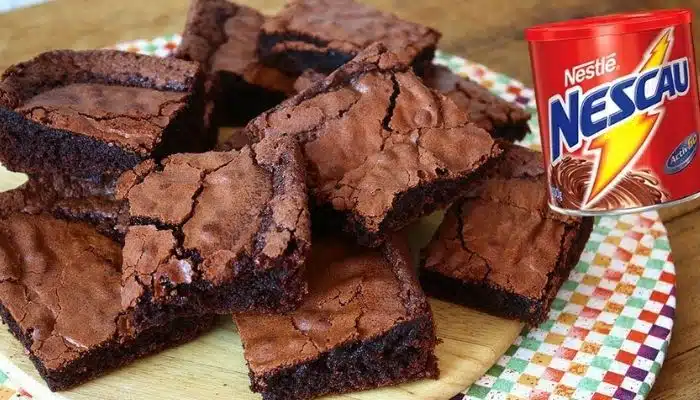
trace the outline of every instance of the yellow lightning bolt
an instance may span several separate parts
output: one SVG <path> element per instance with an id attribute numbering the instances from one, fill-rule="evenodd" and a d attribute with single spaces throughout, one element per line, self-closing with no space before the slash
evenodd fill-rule
<path id="1" fill-rule="evenodd" d="M 591 141 L 587 147 L 587 151 L 598 151 L 598 167 L 593 179 L 593 184 L 587 199 L 586 206 L 591 206 L 600 199 L 600 195 L 624 169 L 647 140 L 660 118 L 661 113 L 657 110 L 636 115 L 614 127 L 604 134 Z M 644 62 L 634 72 L 643 72 L 661 66 L 666 60 L 671 43 L 673 28 L 669 28 L 662 34 L 651 47 Z"/>

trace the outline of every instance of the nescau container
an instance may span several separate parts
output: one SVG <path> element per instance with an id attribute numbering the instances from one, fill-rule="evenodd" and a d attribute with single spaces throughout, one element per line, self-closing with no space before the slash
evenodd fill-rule
<path id="1" fill-rule="evenodd" d="M 697 159 L 700 116 L 690 11 L 685 9 L 671 9 L 596 17 L 534 26 L 525 31 L 529 45 L 539 116 L 541 139 L 548 178 L 551 208 L 568 215 L 591 215 L 636 212 L 677 203 L 700 197 L 700 163 Z"/>

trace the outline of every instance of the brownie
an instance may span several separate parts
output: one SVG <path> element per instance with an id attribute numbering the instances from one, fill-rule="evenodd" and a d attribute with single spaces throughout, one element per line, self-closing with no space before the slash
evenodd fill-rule
<path id="1" fill-rule="evenodd" d="M 345 229 L 354 234 L 363 245 L 376 246 L 391 232 L 400 229 L 424 214 L 447 205 L 469 188 L 469 183 L 483 172 L 485 167 L 500 154 L 500 149 L 487 132 L 468 121 L 466 114 L 459 110 L 454 103 L 442 95 L 426 87 L 410 68 L 380 44 L 375 44 L 323 80 L 256 118 L 247 125 L 248 134 L 255 140 L 265 137 L 295 137 L 302 145 L 307 164 L 307 180 L 314 205 L 318 212 L 334 218 L 339 214 L 345 222 Z"/>
<path id="2" fill-rule="evenodd" d="M 28 355 L 51 390 L 62 390 L 92 378 L 148 354 L 192 339 L 213 325 L 213 317 L 179 318 L 159 327 L 141 332 L 130 330 L 124 322 L 127 317 L 121 306 L 120 298 L 121 282 L 121 247 L 86 224 L 59 220 L 49 216 L 14 213 L 0 220 L 0 314 L 12 333 L 25 347 Z"/>
<path id="3" fill-rule="evenodd" d="M 483 185 L 472 192 L 462 201 L 456 202 L 447 212 L 444 220 L 425 252 L 421 275 L 421 284 L 428 295 L 480 309 L 498 316 L 520 320 L 533 327 L 546 320 L 552 302 L 561 286 L 579 259 L 592 229 L 593 219 L 564 216 L 550 210 L 547 201 L 546 179 L 541 153 L 511 144 L 506 148 L 500 164 L 484 181 Z"/>
<path id="4" fill-rule="evenodd" d="M 305 69 L 301 74 L 295 81 L 294 86 L 295 92 L 299 93 L 307 89 L 312 86 L 316 83 L 326 78 L 328 75 L 311 69 Z"/>
<path id="5" fill-rule="evenodd" d="M 274 106 L 286 98 L 286 95 L 292 93 L 294 78 L 289 76 L 274 68 L 265 66 L 258 61 L 257 44 L 261 26 L 266 18 L 254 9 L 224 0 L 192 0 L 180 45 L 175 53 L 176 57 L 199 62 L 209 79 L 209 90 L 208 97 L 212 104 L 212 125 L 239 125 L 244 124 L 265 110 Z"/>
<path id="6" fill-rule="evenodd" d="M 49 213 L 56 217 L 69 220 L 87 222 L 96 227 L 99 232 L 119 242 L 123 241 L 124 229 L 124 206 L 122 202 L 115 200 L 114 195 L 116 181 L 104 182 L 100 179 L 96 180 L 74 178 L 63 175 L 48 175 L 32 174 L 21 186 L 5 192 L 0 192 L 0 217 L 16 211 L 32 214 Z"/>
<path id="7" fill-rule="evenodd" d="M 510 141 L 522 140 L 529 131 L 528 121 L 530 118 L 530 114 L 515 104 L 506 101 L 482 86 L 466 77 L 462 77 L 454 73 L 447 67 L 436 65 L 432 65 L 426 68 L 423 78 L 426 85 L 441 92 L 451 99 L 469 115 L 470 120 L 480 127 L 491 133 L 493 137 Z"/>
<path id="8" fill-rule="evenodd" d="M 413 65 L 418 73 L 432 60 L 441 34 L 433 29 L 414 23 L 402 20 L 391 14 L 352 0 L 292 0 L 275 16 L 268 19 L 262 26 L 262 32 L 260 36 L 259 49 L 263 62 L 297 76 L 306 69 L 313 69 L 320 72 L 329 73 L 349 61 L 372 43 L 381 42 L 398 55 L 404 63 Z"/>
<path id="9" fill-rule="evenodd" d="M 302 273 L 305 260 L 310 248 L 310 225 L 303 163 L 298 145 L 293 140 L 265 140 L 252 147 L 245 147 L 240 151 L 174 155 L 157 164 L 148 162 L 125 174 L 119 181 L 117 197 L 128 202 L 129 226 L 124 240 L 122 305 L 133 312 L 132 324 L 138 329 L 163 323 L 175 317 L 208 313 L 229 314 L 235 312 L 280 312 L 292 310 L 298 305 L 308 290 Z"/>
<path id="10" fill-rule="evenodd" d="M 314 239 L 314 248 L 307 267 L 309 294 L 298 310 L 285 315 L 238 315 L 234 316 L 244 348 L 244 355 L 249 367 L 253 391 L 262 393 L 263 400 L 300 400 L 324 395 L 369 389 L 424 378 L 435 378 L 439 375 L 434 349 L 437 342 L 431 309 L 415 277 L 411 255 L 403 238 L 391 237 L 382 249 L 362 248 L 331 235 Z"/>
<path id="11" fill-rule="evenodd" d="M 252 143 L 245 130 L 245 127 L 227 127 L 219 129 L 219 136 L 217 144 L 215 147 L 215 151 L 222 151 L 239 150 L 247 145 L 251 145 Z"/>
<path id="12" fill-rule="evenodd" d="M 203 76 L 195 63 L 174 59 L 167 59 L 111 50 L 70 51 L 62 50 L 44 53 L 31 60 L 11 67 L 4 73 L 0 82 L 0 160 L 8 169 L 37 175 L 70 177 L 83 180 L 100 181 L 103 186 L 147 158 L 158 158 L 174 152 L 197 151 L 213 146 L 215 138 L 202 134 L 203 104 Z"/>

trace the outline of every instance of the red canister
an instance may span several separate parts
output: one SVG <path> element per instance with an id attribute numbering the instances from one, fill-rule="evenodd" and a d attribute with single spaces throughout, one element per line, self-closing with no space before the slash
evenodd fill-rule
<path id="1" fill-rule="evenodd" d="M 570 215 L 589 215 L 634 212 L 696 198 L 700 192 L 700 162 L 696 160 L 700 127 L 700 116 L 691 24 L 692 14 L 688 9 L 674 9 L 596 17 L 535 26 L 526 30 L 525 35 L 529 42 L 544 157 L 549 180 L 550 204 L 553 209 Z"/>

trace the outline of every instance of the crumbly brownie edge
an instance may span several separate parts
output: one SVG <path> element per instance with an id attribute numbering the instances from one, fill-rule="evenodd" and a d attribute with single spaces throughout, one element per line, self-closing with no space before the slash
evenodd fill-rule
<path id="1" fill-rule="evenodd" d="M 302 74 L 304 70 L 311 69 L 324 74 L 329 74 L 355 57 L 358 53 L 350 53 L 327 47 L 329 42 L 301 32 L 291 32 L 284 34 L 268 34 L 263 31 L 260 36 L 259 43 L 259 56 L 263 63 L 296 76 Z M 436 46 L 428 46 L 416 55 L 411 65 L 418 76 L 422 76 L 426 66 L 432 61 L 436 50 Z M 302 45 L 295 49 L 284 45 L 289 42 Z"/>
<path id="2" fill-rule="evenodd" d="M 388 235 L 403 228 L 422 216 L 426 215 L 438 209 L 446 207 L 456 199 L 464 195 L 473 188 L 473 184 L 483 177 L 498 161 L 501 154 L 499 145 L 495 142 L 490 153 L 491 158 L 482 162 L 478 169 L 470 172 L 468 176 L 459 176 L 452 178 L 440 178 L 427 185 L 415 187 L 398 194 L 395 198 L 389 212 L 382 221 L 377 231 L 367 231 L 362 217 L 352 212 L 346 213 L 346 221 L 344 227 L 346 231 L 354 235 L 359 244 L 370 247 L 380 246 Z"/>
<path id="3" fill-rule="evenodd" d="M 262 313 L 281 313 L 293 311 L 303 300 L 307 287 L 302 271 L 297 270 L 291 271 L 299 262 L 299 254 L 293 254 L 278 267 L 266 270 L 261 273 L 256 273 L 253 261 L 249 259 L 230 267 L 240 271 L 235 280 L 219 286 L 215 286 L 198 281 L 188 284 L 177 285 L 178 300 L 168 303 L 154 302 L 151 291 L 144 294 L 133 309 L 129 322 L 137 332 L 165 324 L 179 317 L 200 315 L 205 313 L 224 314 L 251 312 Z"/>
<path id="4" fill-rule="evenodd" d="M 289 367 L 258 376 L 250 371 L 251 389 L 256 392 L 261 392 L 264 400 L 297 400 L 308 399 L 326 394 L 336 394 L 397 384 L 417 379 L 438 377 L 437 360 L 433 353 L 436 341 L 433 329 L 432 316 L 426 315 L 400 324 L 386 333 L 370 340 L 362 341 L 354 341 L 326 352 L 316 359 L 302 364 Z"/>
<path id="5" fill-rule="evenodd" d="M 528 325 L 533 327 L 547 320 L 549 311 L 552 303 L 562 285 L 568 278 L 570 273 L 575 267 L 592 231 L 594 219 L 589 217 L 583 217 L 580 222 L 572 224 L 567 224 L 560 246 L 560 256 L 556 268 L 548 274 L 548 281 L 541 299 L 541 307 L 535 315 L 528 321 Z"/>
<path id="6" fill-rule="evenodd" d="M 110 238 L 116 242 L 123 244 L 126 227 L 125 221 L 126 217 L 125 203 L 104 198 L 94 197 L 92 198 L 59 200 L 49 208 L 50 213 L 56 218 L 71 221 L 85 222 L 92 226 L 101 234 Z"/>
<path id="7" fill-rule="evenodd" d="M 131 362 L 138 358 L 187 342 L 207 331 L 214 325 L 215 317 L 211 316 L 199 316 L 195 318 L 174 320 L 166 325 L 157 327 L 142 333 L 135 338 L 122 341 L 116 336 L 111 340 L 98 348 L 88 350 L 86 355 L 68 364 L 59 370 L 55 371 L 50 371 L 45 368 L 43 362 L 30 351 L 33 341 L 31 333 L 23 334 L 17 323 L 3 304 L 0 304 L 0 315 L 12 334 L 22 343 L 36 369 L 52 391 L 64 390 Z"/>
<path id="8" fill-rule="evenodd" d="M 200 71 L 192 85 L 192 89 L 186 100 L 185 105 L 173 118 L 163 133 L 162 140 L 154 150 L 151 158 L 159 159 L 174 153 L 191 152 L 200 152 L 211 150 L 216 144 L 218 131 L 211 129 L 205 124 L 206 104 L 205 75 Z"/>
<path id="9" fill-rule="evenodd" d="M 284 34 L 268 34 L 263 31 L 260 36 L 258 49 L 261 61 L 268 66 L 276 68 L 293 75 L 299 75 L 306 69 L 311 69 L 328 74 L 354 58 L 356 54 L 325 48 L 329 43 L 309 35 L 297 32 Z M 290 49 L 283 45 L 287 42 L 293 42 L 304 44 L 304 49 Z M 281 45 L 285 48 L 281 51 L 275 48 Z"/>
<path id="10" fill-rule="evenodd" d="M 506 291 L 499 287 L 491 286 L 484 282 L 476 282 L 464 281 L 448 277 L 434 271 L 423 269 L 420 272 L 420 282 L 426 293 L 431 297 L 483 311 L 490 314 L 509 319 L 524 321 L 530 320 L 533 315 L 540 315 L 543 305 L 541 301 Z"/>
<path id="11" fill-rule="evenodd" d="M 74 134 L 63 130 L 50 128 L 35 122 L 27 120 L 16 112 L 0 107 L 0 162 L 11 170 L 29 173 L 48 174 L 55 174 L 85 178 L 103 175 L 116 175 L 120 172 L 132 168 L 141 161 L 142 157 L 131 151 L 83 136 Z"/>

